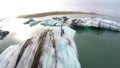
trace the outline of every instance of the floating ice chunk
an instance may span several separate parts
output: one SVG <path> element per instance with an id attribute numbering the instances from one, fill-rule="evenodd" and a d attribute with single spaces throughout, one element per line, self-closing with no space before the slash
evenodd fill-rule
<path id="1" fill-rule="evenodd" d="M 79 19 L 75 19 L 75 21 L 71 23 L 71 27 L 72 25 L 74 28 L 74 24 L 76 26 L 91 27 L 100 28 L 104 28 L 110 30 L 116 31 L 120 31 L 120 23 L 112 20 L 100 18 L 83 18 Z M 82 23 L 81 21 L 82 19 Z"/>
<path id="2" fill-rule="evenodd" d="M 63 22 L 62 21 L 58 21 L 50 18 L 46 19 L 45 19 L 41 21 L 41 24 L 45 26 L 59 26 L 63 24 Z"/>
<path id="3" fill-rule="evenodd" d="M 31 27 L 41 22 L 39 21 L 37 21 L 33 19 L 30 19 L 23 24 L 29 24 Z"/>

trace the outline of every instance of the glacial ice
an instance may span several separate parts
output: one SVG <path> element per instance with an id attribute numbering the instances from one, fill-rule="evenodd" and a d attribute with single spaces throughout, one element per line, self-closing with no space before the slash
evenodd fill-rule
<path id="1" fill-rule="evenodd" d="M 84 27 L 89 27 L 102 28 L 109 30 L 118 31 L 119 33 L 120 29 L 120 23 L 118 22 L 107 19 L 101 18 L 82 18 L 78 19 L 75 19 L 71 20 L 72 22 L 70 26 L 73 27 L 79 26 L 79 27 L 83 26 Z"/>
<path id="2" fill-rule="evenodd" d="M 63 24 L 63 21 L 59 21 L 49 18 L 47 19 L 43 19 L 41 22 L 42 25 L 47 26 L 59 26 Z"/>
<path id="3" fill-rule="evenodd" d="M 62 27 L 39 27 L 34 35 L 29 39 L 25 42 L 21 44 L 16 45 L 12 45 L 9 47 L 4 51 L 0 54 L 0 68 L 81 68 L 81 66 L 78 60 L 78 58 L 76 46 L 73 39 L 75 32 L 74 30 L 66 26 Z"/>

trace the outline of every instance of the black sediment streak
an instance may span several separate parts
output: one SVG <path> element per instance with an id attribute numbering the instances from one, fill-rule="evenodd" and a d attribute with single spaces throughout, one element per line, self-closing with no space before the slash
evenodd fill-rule
<path id="1" fill-rule="evenodd" d="M 64 32 L 63 28 L 62 30 L 62 25 L 61 28 L 61 38 L 63 36 Z"/>
<path id="2" fill-rule="evenodd" d="M 28 39 L 25 43 L 21 49 L 19 54 L 17 58 L 16 64 L 15 64 L 14 68 L 16 68 L 23 54 L 25 50 L 29 44 L 30 42 L 31 44 L 31 39 Z"/>
<path id="3" fill-rule="evenodd" d="M 42 50 L 44 46 L 47 34 L 49 30 L 44 31 L 46 32 L 41 33 L 39 37 L 38 44 L 39 45 L 36 51 L 34 58 L 33 57 L 33 62 L 31 68 L 38 68 L 39 59 L 40 59 L 42 54 Z M 40 67 L 42 68 L 42 64 L 40 62 Z"/>
<path id="4" fill-rule="evenodd" d="M 69 39 L 68 40 L 69 45 L 71 45 L 71 43 Z"/>
<path id="5" fill-rule="evenodd" d="M 52 34 L 51 38 L 52 36 L 51 42 L 52 40 L 53 47 L 55 50 L 55 68 L 57 68 L 57 51 L 55 42 L 54 33 L 52 33 Z"/>
<path id="6" fill-rule="evenodd" d="M 53 47 L 55 48 L 55 68 L 57 68 L 57 51 L 55 43 L 54 34 L 53 37 L 53 41 L 52 39 L 53 43 Z"/>
<path id="7" fill-rule="evenodd" d="M 7 67 L 9 63 L 9 61 L 8 61 L 6 66 L 3 68 L 7 68 Z"/>

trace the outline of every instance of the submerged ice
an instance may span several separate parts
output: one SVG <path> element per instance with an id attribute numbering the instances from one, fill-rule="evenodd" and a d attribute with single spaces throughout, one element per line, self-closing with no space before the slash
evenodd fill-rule
<path id="1" fill-rule="evenodd" d="M 81 68 L 81 66 L 78 60 L 78 56 L 77 53 L 76 46 L 73 39 L 75 32 L 74 30 L 66 26 L 62 27 L 51 27 L 53 28 L 47 27 L 43 28 L 39 28 L 33 36 L 30 37 L 32 38 L 27 39 L 24 43 L 17 45 L 12 45 L 5 50 L 5 51 L 0 54 L 0 68 Z"/>

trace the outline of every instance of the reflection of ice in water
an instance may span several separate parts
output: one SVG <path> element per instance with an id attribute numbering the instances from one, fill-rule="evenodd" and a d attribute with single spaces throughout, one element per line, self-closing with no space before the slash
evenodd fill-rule
<path id="1" fill-rule="evenodd" d="M 75 31 L 67 27 L 63 27 L 62 34 L 61 32 L 61 28 L 57 27 L 52 28 L 46 27 L 41 27 L 37 26 L 32 29 L 33 31 L 34 29 L 37 31 L 34 31 L 34 35 L 32 35 L 32 38 L 28 39 L 25 43 L 18 45 L 13 45 L 7 48 L 0 56 L 0 67 L 3 68 L 42 68 L 40 67 L 45 68 L 81 68 L 77 56 L 77 52 L 75 44 L 73 39 L 75 32 Z"/>

